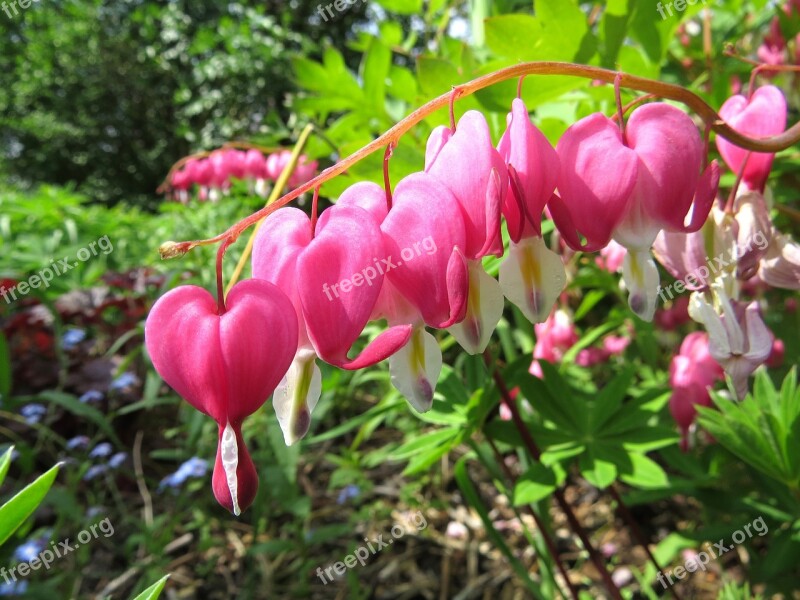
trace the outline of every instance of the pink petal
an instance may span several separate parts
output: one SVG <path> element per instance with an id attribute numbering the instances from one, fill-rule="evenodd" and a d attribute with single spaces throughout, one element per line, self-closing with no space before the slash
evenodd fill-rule
<path id="1" fill-rule="evenodd" d="M 554 194 L 549 201 L 548 205 L 558 228 L 567 243 L 575 250 L 594 251 L 606 246 L 611 237 L 614 229 L 625 216 L 629 200 L 635 186 L 639 161 L 635 152 L 623 144 L 618 126 L 602 114 L 596 113 L 577 122 L 564 133 L 556 148 L 560 162 L 558 185 L 559 196 Z M 586 238 L 586 244 L 581 243 L 578 232 Z"/>
<path id="2" fill-rule="evenodd" d="M 299 257 L 297 263 L 297 284 L 309 337 L 319 356 L 329 363 L 339 365 L 348 362 L 347 353 L 362 332 L 375 306 L 384 276 L 380 268 L 381 260 L 386 256 L 381 231 L 366 211 L 355 206 L 335 206 L 323 212 L 318 222 L 315 237 Z"/>
<path id="3" fill-rule="evenodd" d="M 774 86 L 768 85 L 758 88 L 748 102 L 744 96 L 738 95 L 729 98 L 720 109 L 720 115 L 732 128 L 741 133 L 752 137 L 761 138 L 779 134 L 786 129 L 786 100 L 781 90 Z M 752 189 L 763 191 L 774 157 L 774 153 L 751 153 L 744 171 L 743 181 Z M 729 168 L 735 173 L 740 172 L 748 151 L 732 144 L 718 135 L 716 139 L 718 149 Z"/>
<path id="4" fill-rule="evenodd" d="M 402 180 L 395 190 L 393 207 L 382 226 L 387 252 L 395 266 L 386 271 L 389 280 L 420 312 L 425 322 L 432 327 L 447 327 L 464 315 L 467 292 L 467 265 L 461 250 L 466 242 L 464 224 L 459 212 L 453 212 L 451 207 L 456 201 L 452 194 L 444 185 L 425 173 L 415 173 Z M 403 252 L 411 253 L 411 260 L 402 260 Z M 417 252 L 414 244 L 424 251 Z"/>
<path id="5" fill-rule="evenodd" d="M 441 138 L 429 142 L 428 155 L 433 159 L 426 171 L 450 190 L 456 198 L 462 209 L 467 237 L 467 244 L 463 252 L 468 259 L 478 258 L 488 251 L 498 256 L 502 254 L 502 244 L 499 227 L 500 218 L 499 214 L 508 185 L 505 163 L 492 144 L 488 126 L 483 115 L 476 111 L 469 111 L 459 120 L 456 132 L 441 146 L 441 140 L 447 136 L 440 133 Z M 499 177 L 499 192 L 491 188 L 498 184 L 495 177 Z"/>
<path id="6" fill-rule="evenodd" d="M 529 233 L 535 233 L 540 225 L 538 221 L 557 184 L 559 165 L 558 155 L 547 139 L 531 121 L 526 107 L 523 101 L 518 98 L 513 100 L 511 112 L 508 117 L 508 126 L 498 145 L 498 150 L 506 163 L 512 165 L 519 178 L 524 208 L 518 206 L 510 187 L 503 208 L 503 214 L 509 224 L 509 231 L 521 229 L 524 223 L 534 228 Z M 537 221 L 529 224 L 526 215 Z M 511 238 L 516 243 L 521 237 Z"/>

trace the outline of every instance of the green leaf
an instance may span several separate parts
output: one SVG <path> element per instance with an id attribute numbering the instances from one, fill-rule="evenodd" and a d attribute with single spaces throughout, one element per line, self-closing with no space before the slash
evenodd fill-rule
<path id="1" fill-rule="evenodd" d="M 556 464 L 553 468 L 549 468 L 538 462 L 532 465 L 517 481 L 514 487 L 513 498 L 513 505 L 516 506 L 535 503 L 552 494 L 556 487 L 562 483 L 566 476 L 564 471 Z"/>
<path id="2" fill-rule="evenodd" d="M 1 486 L 8 472 L 10 466 L 12 453 L 13 455 L 14 446 L 10 446 L 2 457 L 0 457 L 0 486 Z"/>
<path id="3" fill-rule="evenodd" d="M 413 439 L 403 444 L 389 455 L 389 460 L 402 460 L 410 457 L 422 451 L 439 445 L 450 440 L 458 434 L 461 429 L 455 428 L 447 428 L 430 432 L 420 436 L 418 435 Z"/>
<path id="4" fill-rule="evenodd" d="M 633 471 L 630 473 L 622 473 L 620 477 L 626 483 L 633 486 L 646 489 L 653 488 L 663 488 L 669 486 L 669 480 L 665 471 L 655 462 L 643 454 L 636 453 L 632 453 L 628 455 L 633 465 Z"/>
<path id="5" fill-rule="evenodd" d="M 157 600 L 160 596 L 170 575 L 167 575 L 135 597 L 133 600 Z"/>
<path id="6" fill-rule="evenodd" d="M 373 37 L 363 59 L 361 72 L 367 109 L 376 116 L 385 114 L 386 81 L 389 75 L 391 63 L 391 50 L 377 38 Z"/>
<path id="7" fill-rule="evenodd" d="M 5 543 L 8 539 L 36 509 L 42 502 L 53 483 L 59 471 L 61 462 L 42 475 L 13 497 L 0 508 L 0 546 Z"/>
<path id="8" fill-rule="evenodd" d="M 590 484 L 600 489 L 602 489 L 612 484 L 616 478 L 617 474 L 617 468 L 614 463 L 604 458 L 600 458 L 592 447 L 589 447 L 579 460 L 579 464 L 582 475 Z"/>
<path id="9" fill-rule="evenodd" d="M 627 367 L 606 385 L 598 394 L 592 402 L 590 414 L 590 430 L 594 432 L 600 431 L 602 427 L 621 407 L 628 390 L 634 380 L 635 374 L 635 366 Z"/>
<path id="10" fill-rule="evenodd" d="M 521 581 L 535 598 L 544 598 L 538 585 L 533 581 L 525 568 L 511 551 L 505 541 L 504 537 L 497 531 L 487 509 L 479 495 L 467 472 L 466 457 L 462 457 L 455 465 L 454 474 L 456 481 L 464 496 L 465 501 L 474 508 L 481 518 L 487 534 L 494 544 L 504 555 Z"/>
<path id="11" fill-rule="evenodd" d="M 517 61 L 535 60 L 533 49 L 536 43 L 542 36 L 542 30 L 540 22 L 532 16 L 521 14 L 495 16 L 485 20 L 486 44 L 494 54 Z"/>
<path id="12" fill-rule="evenodd" d="M 408 15 L 417 14 L 422 12 L 423 5 L 422 0 L 375 0 L 377 4 L 381 5 L 389 11 L 397 14 Z"/>

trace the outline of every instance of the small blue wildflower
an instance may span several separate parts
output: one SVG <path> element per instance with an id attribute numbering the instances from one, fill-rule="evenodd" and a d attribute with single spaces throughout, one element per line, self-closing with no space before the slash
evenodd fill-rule
<path id="1" fill-rule="evenodd" d="M 20 413 L 25 419 L 26 423 L 33 425 L 39 423 L 42 417 L 46 414 L 47 410 L 45 406 L 41 404 L 29 404 L 22 407 Z"/>
<path id="2" fill-rule="evenodd" d="M 339 494 L 337 500 L 337 504 L 341 505 L 345 503 L 349 499 L 357 498 L 360 494 L 361 490 L 357 485 L 353 484 L 349 484 L 342 489 Z"/>
<path id="3" fill-rule="evenodd" d="M 62 337 L 61 344 L 63 350 L 68 351 L 74 349 L 75 347 L 86 339 L 86 333 L 83 329 L 68 329 Z"/>
<path id="4" fill-rule="evenodd" d="M 89 446 L 90 440 L 87 436 L 83 435 L 74 437 L 67 441 L 66 446 L 68 450 L 85 449 Z"/>
<path id="5" fill-rule="evenodd" d="M 166 477 L 160 482 L 158 489 L 160 491 L 167 487 L 175 489 L 182 486 L 188 478 L 199 478 L 205 476 L 208 470 L 208 461 L 197 457 L 193 457 L 180 465 L 177 471 Z"/>
<path id="6" fill-rule="evenodd" d="M 99 507 L 95 506 L 96 507 L 90 507 L 86 512 L 86 517 L 90 519 L 94 518 L 101 515 L 108 513 L 103 507 Z"/>
<path id="7" fill-rule="evenodd" d="M 0 596 L 5 596 L 9 597 L 14 596 L 22 596 L 27 592 L 28 582 L 21 579 L 20 581 L 0 582 Z"/>
<path id="8" fill-rule="evenodd" d="M 135 385 L 139 383 L 139 378 L 133 373 L 129 372 L 125 372 L 112 381 L 109 387 L 110 389 L 119 391 L 124 389 Z"/>
<path id="9" fill-rule="evenodd" d="M 127 453 L 123 452 L 120 452 L 115 454 L 110 458 L 108 462 L 108 466 L 113 469 L 117 469 L 123 464 L 127 457 Z"/>
<path id="10" fill-rule="evenodd" d="M 97 390 L 89 390 L 79 397 L 79 401 L 83 403 L 88 403 L 90 404 L 101 401 L 104 397 L 103 393 Z"/>
<path id="11" fill-rule="evenodd" d="M 84 481 L 90 481 L 107 472 L 109 469 L 107 465 L 100 464 L 91 466 L 84 475 L 83 478 Z"/>
<path id="12" fill-rule="evenodd" d="M 16 548 L 13 555 L 16 560 L 20 562 L 30 562 L 40 554 L 47 544 L 47 540 L 43 538 L 28 540 L 28 541 Z"/>
<path id="13" fill-rule="evenodd" d="M 106 457 L 112 454 L 113 448 L 111 444 L 107 442 L 104 442 L 99 444 L 93 448 L 89 455 L 90 458 Z"/>

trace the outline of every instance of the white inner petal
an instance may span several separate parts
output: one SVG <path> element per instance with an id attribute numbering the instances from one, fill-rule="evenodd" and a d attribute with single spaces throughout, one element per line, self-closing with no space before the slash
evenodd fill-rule
<path id="1" fill-rule="evenodd" d="M 238 444 L 234 430 L 228 422 L 222 434 L 221 445 L 221 458 L 233 504 L 233 511 L 236 516 L 240 516 L 241 512 L 238 500 L 238 478 L 237 474 L 238 464 Z"/>
<path id="2" fill-rule="evenodd" d="M 465 351 L 473 355 L 481 354 L 486 348 L 494 330 L 502 315 L 504 304 L 504 298 L 503 293 L 498 282 L 484 271 L 480 260 L 469 260 L 469 295 L 466 315 L 464 320 L 448 329 Z"/>
<path id="3" fill-rule="evenodd" d="M 389 362 L 392 384 L 408 401 L 418 412 L 426 412 L 432 407 L 433 395 L 442 367 L 442 360 L 441 351 L 435 337 L 420 327 L 415 329 L 409 342 L 389 358 Z"/>
<path id="4" fill-rule="evenodd" d="M 310 423 L 310 416 L 318 401 L 321 394 L 321 372 L 316 363 L 316 354 L 311 350 L 301 348 L 297 353 L 288 371 L 275 390 L 273 397 L 273 405 L 287 446 L 294 444 L 307 433 Z"/>

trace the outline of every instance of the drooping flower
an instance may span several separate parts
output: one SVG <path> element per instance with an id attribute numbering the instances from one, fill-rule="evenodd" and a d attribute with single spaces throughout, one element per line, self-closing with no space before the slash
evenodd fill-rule
<path id="1" fill-rule="evenodd" d="M 541 215 L 556 186 L 559 167 L 558 156 L 543 134 L 533 125 L 523 101 L 518 98 L 513 101 L 512 110 L 507 119 L 507 128 L 498 145 L 498 151 L 508 166 L 509 184 L 502 212 L 506 219 L 511 240 L 508 256 L 500 267 L 499 282 L 505 296 L 518 307 L 531 322 L 538 323 L 546 319 L 566 283 L 566 273 L 560 256 L 546 247 L 541 234 Z"/>
<path id="2" fill-rule="evenodd" d="M 330 364 L 352 370 L 370 366 L 390 356 L 408 342 L 412 327 L 405 325 L 391 327 L 376 338 L 353 360 L 347 355 L 373 313 L 384 279 L 386 254 L 380 229 L 366 211 L 356 206 L 334 206 L 321 214 L 312 239 L 310 218 L 296 208 L 282 208 L 266 218 L 256 237 L 252 260 L 254 277 L 274 283 L 289 293 L 299 324 L 299 343 L 293 348 L 294 360 L 276 392 L 273 403 L 287 443 L 291 444 L 304 436 L 309 427 L 311 414 L 321 392 L 321 375 L 315 361 L 317 355 Z"/>
<path id="3" fill-rule="evenodd" d="M 544 323 L 539 323 L 534 325 L 536 340 L 533 353 L 533 360 L 529 372 L 537 377 L 544 377 L 539 363 L 542 360 L 553 363 L 559 363 L 565 352 L 571 348 L 579 339 L 571 318 L 567 312 L 561 309 L 556 309 Z"/>
<path id="4" fill-rule="evenodd" d="M 471 354 L 481 353 L 486 347 L 493 331 L 502 316 L 503 295 L 498 282 L 486 274 L 479 259 L 487 255 L 502 256 L 503 246 L 500 232 L 501 212 L 508 186 L 508 176 L 505 162 L 493 145 L 485 118 L 478 111 L 468 111 L 459 121 L 455 132 L 443 127 L 435 129 L 429 138 L 426 151 L 426 173 L 441 183 L 453 194 L 461 211 L 466 235 L 464 254 L 468 260 L 469 290 L 466 315 L 462 321 L 451 326 L 449 330 L 463 348 Z"/>
<path id="5" fill-rule="evenodd" d="M 692 332 L 683 340 L 679 352 L 673 357 L 670 368 L 670 385 L 673 390 L 669 403 L 670 412 L 681 430 L 681 446 L 684 451 L 688 449 L 690 429 L 696 417 L 696 406 L 711 406 L 711 399 L 708 388 L 721 379 L 723 375 L 722 368 L 710 354 L 708 333 L 702 332 Z"/>
<path id="6" fill-rule="evenodd" d="M 651 103 L 634 110 L 626 125 L 624 138 L 618 126 L 601 113 L 586 117 L 567 130 L 557 146 L 561 167 L 558 189 L 561 197 L 554 195 L 548 206 L 566 242 L 577 250 L 598 250 L 607 244 L 611 236 L 628 250 L 623 265 L 623 277 L 629 292 L 629 305 L 634 312 L 645 320 L 652 320 L 655 310 L 659 279 L 657 270 L 650 254 L 650 248 L 661 230 L 687 232 L 697 231 L 706 220 L 718 187 L 719 171 L 714 161 L 701 173 L 704 151 L 703 144 L 696 126 L 687 115 L 673 106 L 662 103 Z M 586 244 L 581 243 L 578 233 L 586 237 Z"/>
<path id="7" fill-rule="evenodd" d="M 596 264 L 601 268 L 611 273 L 614 273 L 620 270 L 624 262 L 627 251 L 624 247 L 612 239 L 609 244 L 600 250 L 600 256 L 596 258 Z"/>
<path id="8" fill-rule="evenodd" d="M 773 336 L 764 323 L 760 313 L 758 302 L 746 303 L 730 299 L 721 288 L 714 288 L 713 293 L 713 303 L 708 300 L 707 293 L 694 292 L 690 300 L 689 313 L 694 320 L 704 325 L 709 335 L 711 356 L 720 364 L 731 379 L 738 398 L 743 400 L 748 390 L 748 378 L 769 356 L 772 349 Z"/>
<path id="9" fill-rule="evenodd" d="M 392 210 L 387 212 L 385 190 L 373 183 L 359 183 L 347 189 L 338 200 L 337 206 L 357 206 L 366 210 L 381 228 L 389 265 L 372 318 L 386 318 L 390 325 L 408 324 L 413 327 L 410 341 L 390 356 L 389 363 L 392 383 L 417 411 L 424 412 L 430 409 L 442 364 L 441 351 L 434 337 L 425 330 L 425 325 L 437 328 L 448 327 L 462 319 L 466 311 L 468 276 L 466 260 L 462 254 L 465 241 L 464 225 L 459 212 L 451 211 L 455 199 L 449 190 L 425 173 L 415 173 L 401 180 L 395 189 Z"/>
<path id="10" fill-rule="evenodd" d="M 778 232 L 774 232 L 766 253 L 762 258 L 759 266 L 758 275 L 765 282 L 774 287 L 796 290 L 800 289 L 800 245 L 793 241 L 787 236 Z"/>
<path id="11" fill-rule="evenodd" d="M 195 286 L 183 286 L 172 290 L 157 300 L 145 325 L 145 344 L 156 370 L 172 388 L 196 409 L 212 417 L 218 423 L 219 441 L 212 482 L 215 496 L 220 504 L 237 515 L 251 504 L 257 492 L 258 477 L 242 436 L 242 422 L 268 399 L 289 367 L 297 347 L 298 329 L 294 309 L 289 299 L 278 288 L 266 281 L 253 279 L 240 282 L 228 293 L 226 312 L 220 316 L 215 299 L 205 290 Z"/>
<path id="12" fill-rule="evenodd" d="M 730 126 L 738 132 L 751 137 L 760 138 L 779 134 L 785 130 L 787 109 L 785 97 L 779 88 L 771 85 L 758 88 L 749 99 L 742 95 L 731 96 L 720 108 L 719 114 Z M 746 166 L 744 163 L 749 151 L 734 145 L 718 135 L 716 141 L 718 150 L 731 171 L 735 173 L 743 172 L 743 191 L 753 190 L 763 192 L 774 157 L 774 153 L 750 152 Z"/>

